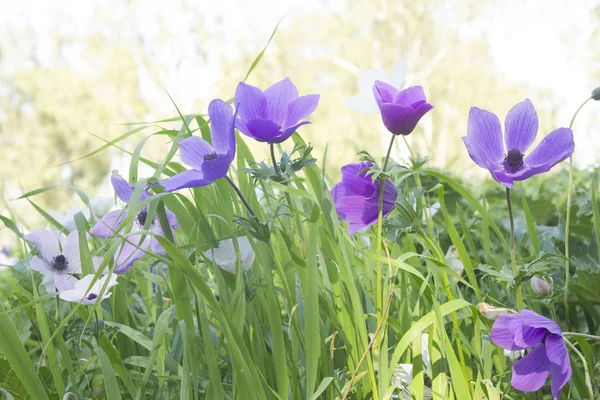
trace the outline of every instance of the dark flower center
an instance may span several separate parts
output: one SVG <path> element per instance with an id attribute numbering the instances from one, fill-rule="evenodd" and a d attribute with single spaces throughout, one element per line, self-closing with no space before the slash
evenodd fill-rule
<path id="1" fill-rule="evenodd" d="M 97 298 L 98 297 L 95 293 L 91 293 L 87 296 L 87 300 L 93 300 Z"/>
<path id="2" fill-rule="evenodd" d="M 203 156 L 205 162 L 210 161 L 218 157 L 216 152 L 212 152 L 214 153 L 207 154 Z"/>
<path id="3" fill-rule="evenodd" d="M 145 225 L 148 214 L 148 213 L 147 209 L 143 209 L 139 211 L 136 216 L 136 221 L 138 225 L 138 226 L 142 227 Z"/>
<path id="4" fill-rule="evenodd" d="M 67 269 L 69 263 L 65 256 L 61 254 L 52 259 L 51 267 L 56 271 L 63 271 Z"/>
<path id="5" fill-rule="evenodd" d="M 518 148 L 514 148 L 509 150 L 505 157 L 503 165 L 504 165 L 505 171 L 511 173 L 515 173 L 519 171 L 523 168 L 524 163 L 523 159 L 524 155 L 522 154 Z"/>

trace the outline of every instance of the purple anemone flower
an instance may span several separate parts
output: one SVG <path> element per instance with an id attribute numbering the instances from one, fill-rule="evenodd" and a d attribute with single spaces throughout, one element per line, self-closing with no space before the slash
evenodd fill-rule
<path id="1" fill-rule="evenodd" d="M 471 108 L 469 116 L 467 136 L 462 137 L 470 156 L 476 164 L 489 170 L 494 179 L 508 188 L 512 188 L 515 181 L 524 180 L 534 175 L 549 171 L 553 166 L 569 157 L 573 153 L 575 144 L 572 130 L 567 128 L 559 128 L 548 134 L 528 156 L 524 154 L 535 140 L 538 128 L 538 118 L 531 100 L 527 99 L 512 108 L 507 115 L 505 122 L 504 145 L 501 124 L 496 114 L 475 107 Z"/>
<path id="2" fill-rule="evenodd" d="M 338 215 L 343 219 L 349 223 L 348 232 L 351 235 L 377 222 L 379 209 L 379 194 L 380 180 L 373 182 L 370 176 L 366 176 L 366 169 L 371 168 L 374 164 L 366 161 L 361 163 L 349 164 L 342 168 L 342 180 L 331 191 L 331 195 L 333 199 Z M 390 179 L 386 179 L 384 186 L 383 201 L 383 217 L 387 216 L 393 209 L 397 198 L 397 191 L 395 186 Z"/>
<path id="3" fill-rule="evenodd" d="M 403 90 L 399 90 L 384 82 L 376 81 L 373 87 L 373 93 L 380 110 L 383 122 L 387 129 L 394 135 L 408 135 L 412 133 L 420 119 L 433 108 L 433 105 L 427 103 L 425 94 L 421 86 L 415 86 L 407 88 Z"/>
<path id="4" fill-rule="evenodd" d="M 286 77 L 285 79 L 267 88 L 264 92 L 260 89 L 242 82 L 238 84 L 234 98 L 235 104 L 239 104 L 239 117 L 236 121 L 236 128 L 246 135 L 261 142 L 280 143 L 287 139 L 301 126 L 311 122 L 302 120 L 314 112 L 318 104 L 320 96 L 315 94 L 300 96 L 297 87 Z"/>
<path id="5" fill-rule="evenodd" d="M 561 390 L 569 380 L 572 372 L 568 352 L 562 336 L 562 331 L 556 323 L 529 310 L 522 310 L 519 314 L 502 315 L 495 321 L 491 331 L 491 340 L 497 345 L 507 350 L 516 351 L 533 348 L 528 354 L 512 366 L 512 386 L 516 389 L 527 392 L 535 392 L 543 386 L 548 377 L 552 374 L 551 392 L 555 400 L 559 398 Z"/>
<path id="6" fill-rule="evenodd" d="M 212 144 L 197 136 L 191 136 L 179 142 L 181 159 L 184 163 L 192 168 L 167 179 L 154 182 L 153 185 L 158 184 L 162 186 L 166 192 L 170 192 L 185 188 L 190 188 L 206 186 L 226 175 L 235 156 L 236 147 L 235 132 L 235 117 L 229 104 L 219 99 L 214 99 L 209 105 L 208 110 Z"/>
<path id="7" fill-rule="evenodd" d="M 24 237 L 29 241 L 35 245 L 40 253 L 41 257 L 33 256 L 30 262 L 30 268 L 41 273 L 44 277 L 43 282 L 46 288 L 47 292 L 63 291 L 72 289 L 77 281 L 73 274 L 81 274 L 81 263 L 79 247 L 79 237 L 78 232 L 72 232 L 66 237 L 56 230 L 42 229 L 36 229 Z M 95 269 L 100 265 L 101 261 L 99 257 L 93 257 L 92 260 Z"/>
<path id="8" fill-rule="evenodd" d="M 152 252 L 159 255 L 165 254 L 165 250 L 154 236 L 136 233 L 144 229 L 148 215 L 148 207 L 144 207 L 135 216 L 132 229 L 126 236 L 126 241 L 117 252 L 115 255 L 115 273 L 121 274 L 130 269 L 134 262 L 142 257 L 148 252 Z M 109 212 L 97 222 L 90 232 L 94 236 L 102 238 L 109 238 L 116 235 L 116 230 L 128 215 L 128 209 L 120 209 Z M 123 202 L 128 203 L 134 190 L 134 185 L 129 183 L 119 175 L 117 171 L 113 171 L 111 178 L 111 182 L 116 194 Z M 164 233 L 157 215 L 155 214 L 147 229 L 155 235 L 164 236 Z M 167 219 L 171 230 L 179 225 L 175 214 L 168 210 L 166 210 Z M 141 192 L 140 201 L 142 201 L 153 195 L 146 188 Z"/>

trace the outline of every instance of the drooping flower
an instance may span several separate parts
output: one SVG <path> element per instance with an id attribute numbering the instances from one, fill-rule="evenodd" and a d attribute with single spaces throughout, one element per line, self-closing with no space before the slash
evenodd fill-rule
<path id="1" fill-rule="evenodd" d="M 229 104 L 216 98 L 209 104 L 208 113 L 210 118 L 211 144 L 197 136 L 191 136 L 179 142 L 180 154 L 183 163 L 193 168 L 167 179 L 153 182 L 162 186 L 166 192 L 170 192 L 185 188 L 190 188 L 206 186 L 226 175 L 235 156 L 236 147 L 235 130 L 235 117 Z"/>
<path id="2" fill-rule="evenodd" d="M 289 138 L 300 126 L 310 123 L 304 119 L 314 112 L 318 104 L 320 96 L 315 94 L 300 96 L 298 90 L 288 77 L 268 88 L 264 92 L 260 89 L 242 82 L 238 84 L 234 97 L 235 104 L 239 105 L 239 119 L 236 119 L 236 127 L 240 132 L 261 142 L 280 143 Z"/>
<path id="3" fill-rule="evenodd" d="M 237 258 L 238 260 L 235 249 L 233 239 L 227 239 L 220 242 L 217 248 L 210 249 L 204 253 L 205 257 L 223 269 L 233 274 L 236 274 Z M 243 271 L 246 271 L 250 269 L 255 259 L 255 253 L 247 236 L 237 238 L 240 260 Z"/>
<path id="4" fill-rule="evenodd" d="M 512 377 L 511 384 L 515 389 L 527 392 L 534 392 L 540 389 L 552 373 L 552 380 L 551 391 L 555 400 L 560 397 L 560 391 L 570 379 L 572 372 L 568 352 L 562 336 L 562 332 L 559 326 L 554 322 L 529 310 L 522 310 L 521 313 L 501 316 L 495 322 L 491 331 L 491 340 L 497 345 L 507 350 L 514 351 L 532 349 L 528 354 L 512 366 Z"/>
<path id="5" fill-rule="evenodd" d="M 148 208 L 147 206 L 136 213 L 131 231 L 126 236 L 126 241 L 117 252 L 115 255 L 115 272 L 120 275 L 131 268 L 132 264 L 144 256 L 148 252 L 152 252 L 159 255 L 165 254 L 165 250 L 154 236 L 137 233 L 142 230 L 148 230 L 155 235 L 164 236 L 163 230 L 157 215 L 155 214 L 147 229 L 144 228 L 148 217 Z M 116 230 L 128 215 L 128 209 L 117 209 L 109 212 L 97 222 L 90 232 L 94 236 L 102 238 L 108 238 L 112 237 L 117 233 Z M 133 193 L 135 186 L 129 183 L 119 175 L 117 171 L 113 171 L 111 178 L 111 182 L 116 194 L 123 202 L 128 203 Z M 170 211 L 166 209 L 166 214 L 169 226 L 172 230 L 179 225 L 176 216 Z M 140 202 L 153 195 L 145 187 L 140 196 Z"/>
<path id="6" fill-rule="evenodd" d="M 399 135 L 408 135 L 412 133 L 420 119 L 433 108 L 433 105 L 427 103 L 425 94 L 421 86 L 414 86 L 403 90 L 399 90 L 392 86 L 384 82 L 376 81 L 372 90 L 380 111 L 384 125 L 392 134 Z"/>
<path id="7" fill-rule="evenodd" d="M 458 276 L 462 276 L 464 269 L 464 265 L 460 259 L 458 253 L 458 251 L 455 246 L 451 245 L 448 249 L 445 257 L 448 262 L 450 267 Z"/>
<path id="8" fill-rule="evenodd" d="M 348 232 L 351 235 L 377 222 L 379 209 L 379 194 L 380 180 L 373 182 L 371 178 L 366 175 L 366 169 L 371 168 L 374 164 L 366 161 L 361 163 L 349 164 L 342 168 L 342 179 L 330 192 L 336 208 L 337 213 L 340 217 L 349 223 Z M 386 179 L 383 191 L 383 202 L 382 209 L 384 217 L 388 215 L 394 208 L 397 196 L 397 191 L 395 186 L 390 179 Z"/>
<path id="9" fill-rule="evenodd" d="M 359 94 L 346 99 L 346 105 L 364 114 L 369 114 L 379 112 L 378 104 L 373 97 L 373 86 L 376 81 L 384 82 L 396 88 L 403 88 L 405 84 L 406 74 L 407 68 L 405 60 L 401 59 L 394 66 L 390 75 L 382 69 L 369 69 L 362 71 L 358 81 Z"/>
<path id="10" fill-rule="evenodd" d="M 90 274 L 75 282 L 72 289 L 60 291 L 59 297 L 64 300 L 85 305 L 93 305 L 98 301 L 104 300 L 110 297 L 112 293 L 109 289 L 118 284 L 116 274 L 105 275 L 94 282 L 94 275 Z M 102 292 L 102 296 L 100 297 L 101 292 Z"/>
<path id="11" fill-rule="evenodd" d="M 59 291 L 71 289 L 75 283 L 76 278 L 71 275 L 81 273 L 81 264 L 78 232 L 72 232 L 66 237 L 56 230 L 42 229 L 36 229 L 24 237 L 36 246 L 40 253 L 41 257 L 33 256 L 30 262 L 30 268 L 41 273 L 44 277 L 43 282 L 48 292 L 54 292 L 58 289 Z M 95 269 L 100 265 L 101 261 L 99 257 L 93 257 L 92 262 Z"/>
<path id="12" fill-rule="evenodd" d="M 600 87 L 598 87 L 594 89 L 591 94 L 592 99 L 597 100 L 595 101 L 600 101 Z"/>
<path id="13" fill-rule="evenodd" d="M 467 136 L 462 137 L 470 156 L 476 164 L 483 168 L 488 169 L 494 179 L 508 188 L 512 188 L 515 181 L 524 180 L 534 175 L 549 171 L 553 166 L 569 157 L 573 153 L 575 144 L 572 130 L 567 128 L 559 128 L 547 135 L 529 155 L 524 155 L 536 138 L 538 127 L 538 118 L 533 104 L 527 99 L 512 108 L 507 115 L 505 122 L 504 144 L 500 121 L 495 114 L 475 107 L 471 108 L 469 116 Z"/>
<path id="14" fill-rule="evenodd" d="M 545 297 L 552 293 L 553 289 L 552 283 L 552 279 L 550 276 L 548 281 L 544 279 L 534 276 L 531 279 L 531 286 L 534 292 L 540 296 Z"/>

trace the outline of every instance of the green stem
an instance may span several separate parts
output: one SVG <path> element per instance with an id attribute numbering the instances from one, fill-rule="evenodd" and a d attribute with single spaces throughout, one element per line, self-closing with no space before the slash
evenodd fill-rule
<path id="1" fill-rule="evenodd" d="M 574 332 L 563 332 L 563 336 L 567 336 L 580 337 L 588 339 L 596 340 L 600 340 L 600 336 L 593 335 L 580 333 Z"/>
<path id="2" fill-rule="evenodd" d="M 510 223 L 510 239 L 511 261 L 512 270 L 515 281 L 516 293 L 517 306 L 519 311 L 524 308 L 521 285 L 520 281 L 517 281 L 517 274 L 518 276 L 516 261 L 514 229 L 514 222 L 512 206 L 510 190 L 509 188 L 506 188 L 506 197 Z"/>
<path id="3" fill-rule="evenodd" d="M 377 327 L 380 324 L 382 315 L 382 281 L 381 262 L 382 232 L 383 208 L 383 198 L 385 182 L 386 178 L 384 177 L 380 179 L 378 206 L 379 211 L 378 215 L 377 234 L 377 268 L 376 273 L 377 319 Z M 388 163 L 392 147 L 396 136 L 392 134 L 391 138 L 384 161 L 382 169 L 382 173 L 385 173 Z M 375 348 L 379 347 L 377 337 L 375 343 Z"/>
<path id="4" fill-rule="evenodd" d="M 589 397 L 590 399 L 594 399 L 593 389 L 592 388 L 590 376 L 588 367 L 587 362 L 585 358 L 581 352 L 571 343 L 567 340 L 565 338 L 565 342 L 570 348 L 573 351 L 578 355 L 582 362 L 584 368 L 585 382 L 586 386 L 588 390 Z"/>
<path id="5" fill-rule="evenodd" d="M 96 325 L 95 328 L 95 335 L 97 343 L 99 343 L 99 338 L 100 334 L 99 329 L 99 322 L 97 310 L 94 311 Z"/>
<path id="6" fill-rule="evenodd" d="M 274 148 L 274 143 L 271 143 L 269 144 L 270 148 L 270 153 L 276 175 L 280 178 L 282 178 L 281 171 L 276 160 Z"/>
<path id="7" fill-rule="evenodd" d="M 572 196 L 571 198 L 573 179 L 573 158 L 571 154 L 569 158 L 569 173 L 568 182 L 567 205 L 565 227 L 565 284 L 563 301 L 565 310 L 565 325 L 568 329 L 569 323 L 569 311 L 568 304 L 569 282 L 570 275 L 569 268 L 569 232 L 570 228 L 571 206 Z M 573 125 L 577 115 L 580 111 L 592 98 L 591 96 L 581 104 L 572 117 L 569 127 L 572 130 Z"/>
<path id="8" fill-rule="evenodd" d="M 229 176 L 225 175 L 224 177 L 227 181 L 233 188 L 248 211 L 254 220 L 258 223 L 260 223 L 259 219 L 252 209 L 250 205 L 235 183 Z"/>

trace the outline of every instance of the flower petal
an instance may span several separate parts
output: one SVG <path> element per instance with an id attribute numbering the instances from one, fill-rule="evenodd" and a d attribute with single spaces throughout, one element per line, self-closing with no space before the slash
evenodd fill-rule
<path id="1" fill-rule="evenodd" d="M 336 205 L 336 210 L 339 216 L 346 221 L 352 223 L 367 225 L 363 220 L 363 214 L 365 209 L 368 205 L 367 198 L 360 196 L 346 196 L 341 199 Z"/>
<path id="2" fill-rule="evenodd" d="M 388 215 L 394 208 L 396 203 L 397 195 L 397 190 L 394 184 L 391 179 L 386 179 L 384 184 L 384 188 L 382 208 L 382 212 L 384 217 Z M 377 194 L 379 190 L 379 185 L 377 185 L 376 192 Z"/>
<path id="3" fill-rule="evenodd" d="M 179 225 L 178 219 L 177 218 L 175 214 L 169 210 L 166 210 L 166 214 L 169 225 L 172 228 L 178 227 Z"/>
<path id="4" fill-rule="evenodd" d="M 363 94 L 360 94 L 355 96 L 351 96 L 345 99 L 345 104 L 349 107 L 359 112 L 364 115 L 369 114 L 377 113 L 379 110 L 378 105 L 374 99 L 372 95 L 367 96 Z"/>
<path id="5" fill-rule="evenodd" d="M 179 142 L 181 160 L 187 165 L 200 171 L 205 160 L 205 156 L 207 156 L 215 153 L 213 146 L 203 139 L 197 136 L 191 136 Z"/>
<path id="6" fill-rule="evenodd" d="M 420 119 L 434 107 L 430 104 L 426 103 L 421 104 L 417 109 L 413 109 L 410 105 L 406 106 L 396 104 L 386 103 L 380 106 L 383 123 L 390 132 L 396 135 L 407 135 L 412 133 Z"/>
<path id="7" fill-rule="evenodd" d="M 405 86 L 406 81 L 407 67 L 406 61 L 403 59 L 399 59 L 397 63 L 394 66 L 391 73 L 390 79 L 388 82 L 394 87 L 401 89 Z"/>
<path id="8" fill-rule="evenodd" d="M 511 383 L 515 389 L 527 392 L 534 392 L 538 390 L 543 386 L 549 375 L 552 364 L 546 355 L 545 345 L 541 342 L 528 354 L 520 360 L 515 363 L 512 368 L 513 373 Z"/>
<path id="9" fill-rule="evenodd" d="M 61 235 L 58 231 L 40 228 L 38 228 L 25 236 L 25 239 L 33 243 L 40 252 L 45 262 L 50 263 L 54 257 L 60 254 L 59 244 Z"/>
<path id="10" fill-rule="evenodd" d="M 515 324 L 522 324 L 522 319 L 520 314 L 511 314 L 507 315 L 502 315 L 495 320 L 490 333 L 490 337 L 493 343 L 507 350 L 523 350 L 519 346 L 515 345 L 513 332 L 515 328 Z"/>
<path id="11" fill-rule="evenodd" d="M 365 197 L 371 197 L 375 192 L 375 185 L 372 181 L 371 178 L 366 176 L 366 169 L 370 168 L 374 165 L 369 162 L 361 162 L 346 165 L 341 169 L 342 175 L 342 181 L 346 195 L 353 195 Z"/>
<path id="12" fill-rule="evenodd" d="M 393 102 L 396 104 L 407 106 L 413 105 L 414 103 L 421 102 L 426 102 L 426 97 L 423 88 L 420 86 L 413 86 L 400 91 L 399 91 L 394 98 Z"/>
<path id="13" fill-rule="evenodd" d="M 316 94 L 312 94 L 299 97 L 297 99 L 290 103 L 287 109 L 287 115 L 281 126 L 288 127 L 295 124 L 299 121 L 307 117 L 314 112 L 318 105 L 320 99 L 320 95 Z"/>
<path id="14" fill-rule="evenodd" d="M 127 216 L 127 212 L 121 208 L 120 210 L 111 211 L 103 216 L 95 225 L 90 231 L 91 235 L 102 238 L 109 238 L 114 235 L 115 231 Z"/>
<path id="15" fill-rule="evenodd" d="M 278 136 L 277 136 L 270 141 L 273 143 L 281 143 L 288 139 L 299 127 L 303 125 L 309 124 L 312 122 L 306 120 L 297 123 L 291 126 L 286 128 L 283 132 L 283 133 Z"/>
<path id="16" fill-rule="evenodd" d="M 264 91 L 264 95 L 266 98 L 268 115 L 270 119 L 280 126 L 283 126 L 288 113 L 288 105 L 295 100 L 298 99 L 299 93 L 296 87 L 287 76 L 286 78 L 272 85 Z"/>
<path id="17" fill-rule="evenodd" d="M 213 181 L 205 179 L 203 173 L 199 171 L 193 169 L 191 170 L 185 171 L 167 179 L 155 182 L 163 187 L 165 192 L 172 192 L 180 189 L 187 188 L 191 188 L 205 186 L 211 184 Z"/>
<path id="18" fill-rule="evenodd" d="M 32 270 L 39 272 L 44 275 L 51 274 L 55 273 L 54 272 L 54 271 L 48 268 L 48 265 L 44 260 L 34 255 L 30 261 L 29 266 Z"/>
<path id="19" fill-rule="evenodd" d="M 394 99 L 398 93 L 398 90 L 389 84 L 378 80 L 376 80 L 372 88 L 374 97 L 378 105 L 381 109 L 382 104 L 387 103 L 393 103 Z"/>
<path id="20" fill-rule="evenodd" d="M 533 328 L 542 328 L 551 333 L 562 336 L 562 332 L 559 326 L 555 322 L 532 311 L 525 309 L 520 312 L 521 317 L 522 315 L 523 324 Z"/>
<path id="21" fill-rule="evenodd" d="M 546 355 L 552 363 L 551 371 L 552 373 L 552 393 L 554 398 L 557 399 L 560 397 L 560 391 L 570 379 L 572 374 L 572 370 L 570 361 L 566 346 L 562 337 L 558 335 L 549 334 L 545 341 L 546 349 Z"/>
<path id="22" fill-rule="evenodd" d="M 235 154 L 235 121 L 236 117 L 233 113 L 232 108 L 229 104 L 219 99 L 216 99 L 211 101 L 208 108 L 208 112 L 210 120 L 210 126 L 212 146 L 218 154 Z"/>
<path id="23" fill-rule="evenodd" d="M 81 264 L 79 244 L 79 236 L 78 232 L 71 232 L 68 236 L 64 242 L 62 253 L 65 257 L 67 259 L 68 263 L 65 273 L 81 273 Z"/>
<path id="24" fill-rule="evenodd" d="M 249 133 L 245 134 L 261 142 L 268 142 L 270 143 L 273 138 L 280 135 L 281 131 L 274 122 L 268 119 L 260 118 L 256 118 L 246 122 L 246 126 Z M 241 132 L 245 133 L 244 131 Z"/>
<path id="25" fill-rule="evenodd" d="M 565 128 L 559 128 L 546 136 L 531 153 L 524 159 L 525 165 L 524 169 L 512 175 L 515 180 L 524 180 L 534 175 L 549 171 L 553 166 L 569 157 L 573 153 L 575 145 L 572 130 Z"/>
<path id="26" fill-rule="evenodd" d="M 483 168 L 494 170 L 502 169 L 502 163 L 504 155 L 501 126 L 498 117 L 494 114 L 476 107 L 472 107 L 469 115 L 467 136 L 463 138 L 470 156 L 476 164 Z"/>
<path id="27" fill-rule="evenodd" d="M 239 115 L 244 122 L 258 118 L 268 118 L 267 111 L 267 101 L 263 92 L 258 88 L 240 81 L 237 87 L 234 97 L 234 104 L 238 105 L 239 109 Z"/>
<path id="28" fill-rule="evenodd" d="M 115 255 L 115 273 L 121 274 L 130 269 L 134 262 L 140 259 L 146 254 L 149 247 L 151 237 L 147 236 L 142 240 L 143 235 L 129 235 L 123 246 L 119 249 Z"/>
<path id="29" fill-rule="evenodd" d="M 535 139 L 538 129 L 538 118 L 534 107 L 530 100 L 527 99 L 522 102 L 514 106 L 508 113 L 505 120 L 505 142 L 507 151 L 515 148 L 519 149 L 521 153 L 525 153 Z"/>
<path id="30" fill-rule="evenodd" d="M 128 203 L 134 190 L 134 185 L 131 184 L 122 177 L 119 174 L 117 170 L 113 170 L 111 176 L 111 183 L 116 194 L 122 202 Z"/>
<path id="31" fill-rule="evenodd" d="M 343 182 L 339 182 L 339 183 L 335 185 L 333 189 L 330 192 L 330 194 L 334 203 L 335 203 L 340 200 L 339 199 L 346 194 L 346 191 Z"/>
<path id="32" fill-rule="evenodd" d="M 62 273 L 56 273 L 54 277 L 54 284 L 56 288 L 59 292 L 73 289 L 77 280 L 73 275 Z"/>
<path id="33" fill-rule="evenodd" d="M 255 258 L 255 253 L 253 249 L 249 239 L 245 236 L 238 238 L 238 243 L 240 256 L 240 260 L 242 268 L 245 271 L 249 270 L 252 266 L 254 262 Z"/>
<path id="34" fill-rule="evenodd" d="M 228 171 L 232 161 L 232 159 L 226 155 L 218 155 L 217 157 L 211 160 L 204 163 L 202 170 L 203 179 L 212 183 L 216 180 L 226 175 Z"/>

